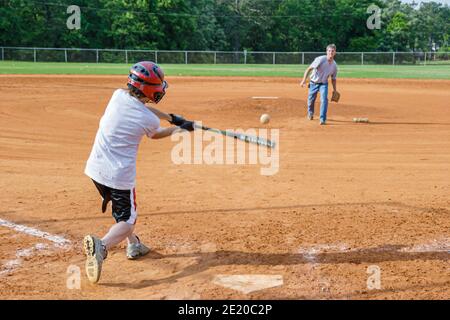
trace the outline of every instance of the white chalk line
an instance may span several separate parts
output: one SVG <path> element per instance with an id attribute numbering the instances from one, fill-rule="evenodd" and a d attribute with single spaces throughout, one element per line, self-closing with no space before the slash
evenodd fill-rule
<path id="1" fill-rule="evenodd" d="M 317 255 L 324 253 L 337 253 L 357 251 L 362 249 L 352 248 L 344 243 L 338 243 L 336 244 L 321 244 L 313 245 L 309 247 L 302 247 L 298 249 L 298 253 L 302 254 L 305 260 L 313 264 L 318 264 L 317 259 Z M 402 252 L 418 253 L 423 252 L 450 252 L 450 238 L 443 238 L 441 239 L 435 239 L 425 243 L 406 246 L 395 251 Z M 380 251 L 384 251 L 381 248 Z"/>
<path id="2" fill-rule="evenodd" d="M 301 247 L 298 251 L 298 253 L 302 254 L 305 260 L 312 264 L 316 265 L 320 265 L 317 261 L 317 255 L 318 255 L 325 252 L 348 252 L 352 250 L 349 246 L 344 243 L 340 243 L 336 244 L 320 244 L 314 245 L 310 247 Z"/>
<path id="3" fill-rule="evenodd" d="M 418 244 L 400 249 L 399 251 L 402 252 L 418 253 L 425 252 L 446 252 L 450 253 L 450 238 L 445 238 L 441 239 L 436 239 L 424 244 Z"/>
<path id="4" fill-rule="evenodd" d="M 64 248 L 70 245 L 71 242 L 63 237 L 51 234 L 47 232 L 44 232 L 35 228 L 30 227 L 23 225 L 16 224 L 6 220 L 0 219 L 0 225 L 28 235 L 45 239 L 50 241 L 54 243 L 57 247 Z"/>
<path id="5" fill-rule="evenodd" d="M 47 240 L 53 243 L 53 246 L 59 249 L 63 249 L 68 250 L 71 245 L 71 241 L 61 236 L 55 235 L 30 227 L 24 225 L 16 224 L 12 222 L 6 220 L 0 219 L 0 226 L 6 227 L 18 232 L 26 234 L 31 236 L 36 237 Z M 21 266 L 23 262 L 24 258 L 29 258 L 44 250 L 51 249 L 48 245 L 44 243 L 38 243 L 33 246 L 29 248 L 24 249 L 20 249 L 16 251 L 15 258 L 6 262 L 2 267 L 3 270 L 0 271 L 0 276 L 8 274 L 12 272 Z"/>
<path id="6" fill-rule="evenodd" d="M 24 260 L 24 258 L 29 258 L 35 255 L 40 251 L 51 248 L 47 245 L 42 243 L 37 243 L 37 244 L 29 248 L 16 250 L 15 259 L 10 260 L 6 262 L 3 266 L 3 270 L 0 271 L 0 276 L 8 274 L 19 268 L 22 264 Z"/>
<path id="7" fill-rule="evenodd" d="M 298 253 L 302 255 L 309 265 L 308 269 L 309 273 L 316 273 L 316 268 L 320 266 L 320 264 L 317 259 L 319 254 L 328 253 L 335 253 L 354 252 L 362 249 L 352 248 L 344 243 L 339 243 L 335 244 L 319 244 L 308 247 L 302 247 L 298 249 Z M 450 254 L 450 238 L 443 238 L 441 239 L 435 239 L 425 243 L 406 246 L 400 249 L 396 250 L 396 252 L 418 253 L 433 252 L 446 252 Z M 330 281 L 317 274 L 318 278 L 318 282 L 322 292 L 330 292 Z M 381 248 L 380 251 L 384 251 Z"/>

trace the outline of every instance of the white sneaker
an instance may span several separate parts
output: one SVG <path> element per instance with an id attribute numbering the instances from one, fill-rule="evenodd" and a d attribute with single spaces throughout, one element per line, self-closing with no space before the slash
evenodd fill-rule
<path id="1" fill-rule="evenodd" d="M 138 243 L 132 243 L 127 246 L 126 255 L 129 260 L 135 260 L 142 256 L 143 256 L 149 253 L 150 252 L 150 248 L 149 248 L 140 242 Z"/>
<path id="2" fill-rule="evenodd" d="M 95 283 L 99 281 L 101 274 L 103 261 L 106 257 L 107 253 L 101 240 L 91 235 L 86 235 L 83 240 L 83 245 L 84 251 L 86 255 L 86 261 L 85 268 L 87 276 L 90 282 Z"/>

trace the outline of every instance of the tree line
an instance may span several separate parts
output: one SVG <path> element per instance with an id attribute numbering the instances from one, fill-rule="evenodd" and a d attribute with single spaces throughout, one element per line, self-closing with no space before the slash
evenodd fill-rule
<path id="1" fill-rule="evenodd" d="M 323 51 L 327 44 L 335 43 L 340 51 L 449 51 L 450 15 L 450 6 L 434 2 L 406 4 L 398 0 L 77 0 L 0 0 L 0 46 L 76 47 L 91 48 L 181 50 L 270 51 Z M 71 5 L 77 5 L 80 10 L 79 29 L 68 29 L 67 20 L 72 16 L 66 9 Z M 381 11 L 367 10 L 372 5 L 376 5 Z M 378 20 L 378 28 L 373 26 Z"/>

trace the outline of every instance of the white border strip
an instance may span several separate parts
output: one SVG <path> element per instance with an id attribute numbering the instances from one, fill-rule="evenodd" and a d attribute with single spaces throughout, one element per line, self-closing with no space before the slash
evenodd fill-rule
<path id="1" fill-rule="evenodd" d="M 50 241 L 54 243 L 58 247 L 64 248 L 69 246 L 71 244 L 70 240 L 64 238 L 60 236 L 49 234 L 51 233 L 41 231 L 37 229 L 23 225 L 13 223 L 6 220 L 0 219 L 0 226 L 6 227 L 25 234 L 36 237 L 45 239 Z"/>

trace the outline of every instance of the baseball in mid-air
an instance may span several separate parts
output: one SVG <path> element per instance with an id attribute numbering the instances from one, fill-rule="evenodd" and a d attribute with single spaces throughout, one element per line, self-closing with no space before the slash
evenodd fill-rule
<path id="1" fill-rule="evenodd" d="M 260 123 L 263 124 L 268 124 L 270 120 L 270 116 L 268 114 L 264 114 L 262 115 L 261 115 L 260 119 Z"/>

